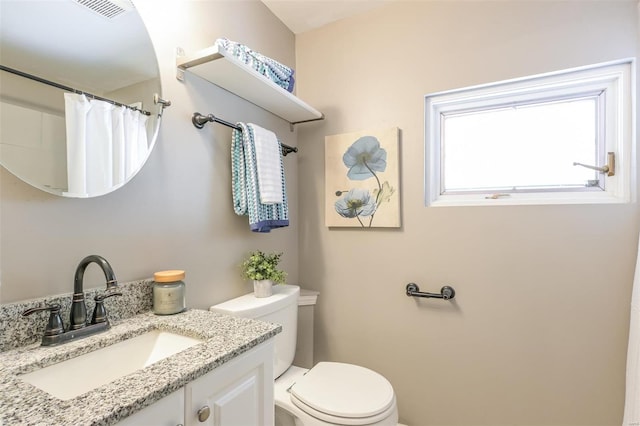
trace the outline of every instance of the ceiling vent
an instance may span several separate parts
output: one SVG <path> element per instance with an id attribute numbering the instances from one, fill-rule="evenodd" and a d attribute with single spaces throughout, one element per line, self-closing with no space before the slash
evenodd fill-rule
<path id="1" fill-rule="evenodd" d="M 106 18 L 111 19 L 123 14 L 134 9 L 134 7 L 130 0 L 76 0 L 74 1 L 95 13 Z"/>

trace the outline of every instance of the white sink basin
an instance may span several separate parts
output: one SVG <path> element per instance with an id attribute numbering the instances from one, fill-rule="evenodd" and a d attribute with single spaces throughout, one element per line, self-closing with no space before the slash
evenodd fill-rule
<path id="1" fill-rule="evenodd" d="M 126 375 L 148 366 L 158 361 L 202 342 L 201 340 L 165 331 L 155 330 L 112 345 L 20 376 L 22 380 L 33 385 L 59 399 L 68 400 L 104 385 Z"/>

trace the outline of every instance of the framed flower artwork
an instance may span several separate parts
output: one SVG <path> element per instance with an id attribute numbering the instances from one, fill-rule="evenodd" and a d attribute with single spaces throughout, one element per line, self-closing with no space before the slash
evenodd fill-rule
<path id="1" fill-rule="evenodd" d="M 387 227 L 400 227 L 399 155 L 399 129 L 396 127 L 387 129 L 325 136 L 325 222 L 327 227 L 353 227 L 364 228 Z"/>

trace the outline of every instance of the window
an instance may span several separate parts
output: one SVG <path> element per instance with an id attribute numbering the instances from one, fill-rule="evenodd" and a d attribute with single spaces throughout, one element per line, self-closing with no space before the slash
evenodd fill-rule
<path id="1" fill-rule="evenodd" d="M 425 99 L 426 204 L 432 206 L 515 204 L 622 203 L 632 201 L 634 124 L 633 113 L 633 60 L 621 61 L 428 95 Z"/>

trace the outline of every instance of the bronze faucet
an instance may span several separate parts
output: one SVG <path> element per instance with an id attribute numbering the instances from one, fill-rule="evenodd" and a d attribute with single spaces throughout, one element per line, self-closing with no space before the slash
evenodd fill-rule
<path id="1" fill-rule="evenodd" d="M 76 330 L 87 326 L 87 317 L 85 299 L 83 288 L 83 279 L 85 270 L 90 263 L 97 263 L 105 273 L 107 292 L 117 286 L 117 281 L 114 273 L 109 263 L 103 257 L 96 255 L 89 255 L 82 260 L 76 269 L 74 283 L 74 293 L 72 297 L 72 302 L 70 314 L 70 330 Z"/>
<path id="2" fill-rule="evenodd" d="M 70 316 L 70 324 L 68 330 L 64 330 L 60 313 L 60 305 L 56 304 L 28 309 L 21 314 L 27 316 L 39 311 L 50 311 L 50 317 L 42 341 L 42 346 L 51 346 L 91 335 L 109 329 L 110 325 L 103 302 L 105 298 L 122 295 L 122 293 L 108 291 L 117 287 L 117 281 L 114 273 L 110 265 L 103 257 L 96 255 L 91 255 L 84 258 L 76 269 Z M 94 299 L 96 303 L 92 317 L 91 324 L 87 324 L 87 317 L 83 282 L 84 272 L 89 263 L 97 263 L 104 272 L 106 279 L 107 292 L 102 295 L 97 295 Z"/>

